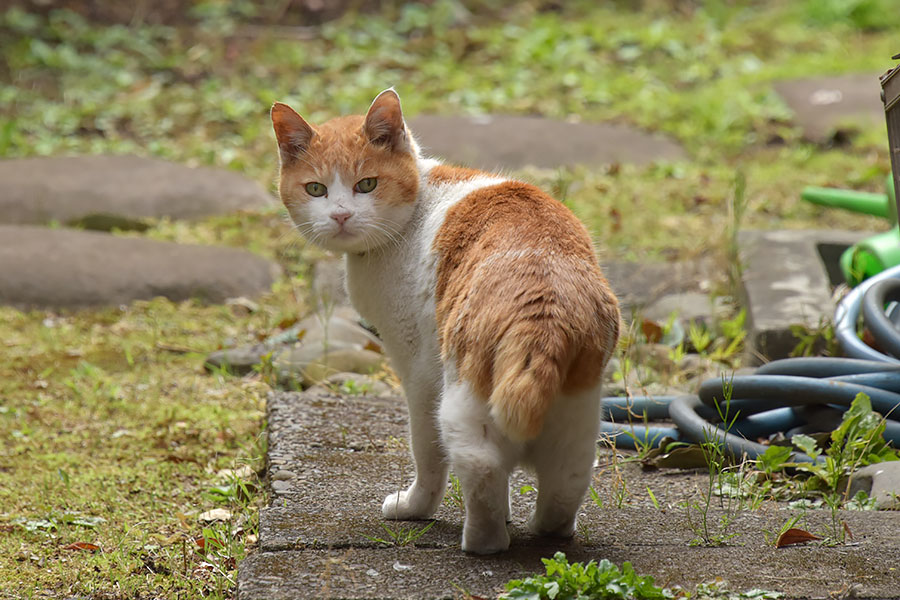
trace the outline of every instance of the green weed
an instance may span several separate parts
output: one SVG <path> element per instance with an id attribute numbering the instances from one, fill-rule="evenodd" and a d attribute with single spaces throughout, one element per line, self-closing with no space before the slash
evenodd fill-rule
<path id="1" fill-rule="evenodd" d="M 596 562 L 591 560 L 588 564 L 568 562 L 564 553 L 558 551 L 552 559 L 542 558 L 547 574 L 508 582 L 506 586 L 506 592 L 500 595 L 501 599 L 510 600 L 572 598 L 603 598 L 611 600 L 655 600 L 675 597 L 672 591 L 655 585 L 653 577 L 637 575 L 630 562 L 623 563 L 621 569 L 606 559 Z"/>
<path id="2" fill-rule="evenodd" d="M 387 538 L 365 535 L 366 538 L 374 542 L 388 546 L 394 546 L 401 547 L 413 544 L 433 527 L 436 521 L 431 521 L 422 527 L 414 526 L 400 526 L 396 529 L 392 528 L 386 524 L 382 523 L 381 526 L 387 534 Z"/>
<path id="3" fill-rule="evenodd" d="M 691 545 L 718 546 L 724 545 L 738 535 L 730 530 L 738 511 L 745 509 L 747 493 L 745 489 L 746 476 L 745 471 L 746 462 L 742 461 L 737 465 L 736 472 L 731 465 L 731 461 L 725 451 L 724 440 L 720 438 L 717 429 L 707 428 L 704 432 L 704 441 L 700 445 L 704 452 L 708 469 L 707 486 L 700 501 L 685 501 L 686 516 L 689 526 L 696 536 L 692 541 Z M 717 400 L 716 407 L 725 432 L 730 431 L 739 414 L 731 412 L 732 384 L 723 377 L 722 381 L 723 395 L 722 400 Z M 717 522 L 713 522 L 711 513 L 714 503 L 714 496 L 719 498 L 718 504 L 722 511 Z"/>

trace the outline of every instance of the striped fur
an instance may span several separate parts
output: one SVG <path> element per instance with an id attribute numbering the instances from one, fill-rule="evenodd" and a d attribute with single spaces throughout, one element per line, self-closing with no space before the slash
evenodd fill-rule
<path id="1" fill-rule="evenodd" d="M 443 496 L 449 462 L 463 485 L 467 511 L 463 549 L 483 553 L 503 550 L 510 544 L 504 521 L 507 513 L 506 480 L 514 464 L 527 463 L 537 470 L 540 493 L 531 525 L 539 533 L 571 536 L 576 512 L 589 483 L 597 425 L 596 418 L 601 374 L 615 347 L 620 327 L 617 301 L 599 269 L 587 231 L 566 207 L 534 186 L 476 170 L 449 166 L 423 156 L 403 120 L 397 94 L 390 89 L 377 96 L 365 117 L 342 117 L 314 127 L 285 105 L 276 103 L 271 113 L 281 156 L 280 194 L 298 228 L 321 247 L 346 254 L 350 297 L 358 311 L 379 329 L 393 363 L 403 381 L 409 407 L 416 478 L 411 487 L 387 497 L 382 510 L 388 518 L 428 518 Z M 308 192 L 310 182 L 327 186 L 327 194 L 313 196 Z M 360 181 L 376 177 L 377 185 L 369 192 L 360 192 Z"/>

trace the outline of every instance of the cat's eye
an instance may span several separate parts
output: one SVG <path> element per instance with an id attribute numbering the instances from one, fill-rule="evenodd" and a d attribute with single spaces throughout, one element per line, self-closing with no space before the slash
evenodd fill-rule
<path id="1" fill-rule="evenodd" d="M 316 182 L 311 182 L 306 184 L 305 188 L 308 194 L 315 197 L 319 197 L 325 195 L 327 190 L 326 186 L 320 183 Z"/>
<path id="2" fill-rule="evenodd" d="M 354 190 L 361 193 L 368 193 L 375 189 L 377 182 L 377 178 L 371 177 L 362 179 L 355 184 Z"/>

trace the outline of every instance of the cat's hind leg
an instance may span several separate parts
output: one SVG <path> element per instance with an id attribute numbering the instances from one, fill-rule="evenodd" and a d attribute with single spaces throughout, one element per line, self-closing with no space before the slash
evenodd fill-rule
<path id="1" fill-rule="evenodd" d="M 491 554 L 508 549 L 510 541 L 507 525 L 509 509 L 509 476 L 521 451 L 521 445 L 510 441 L 501 434 L 490 415 L 486 400 L 476 397 L 468 383 L 457 381 L 449 376 L 445 378 L 445 386 L 439 413 L 442 439 L 451 464 L 451 468 L 458 477 L 464 498 L 466 513 L 462 539 L 462 550 L 478 554 Z"/>
<path id="2" fill-rule="evenodd" d="M 529 523 L 530 530 L 539 535 L 558 537 L 571 537 L 575 530 L 577 513 L 583 501 L 591 481 L 596 454 L 596 446 L 599 427 L 600 390 L 598 386 L 586 392 L 561 396 L 556 400 L 540 435 L 528 444 L 525 459 L 535 470 L 538 482 L 538 496 L 535 508 Z"/>

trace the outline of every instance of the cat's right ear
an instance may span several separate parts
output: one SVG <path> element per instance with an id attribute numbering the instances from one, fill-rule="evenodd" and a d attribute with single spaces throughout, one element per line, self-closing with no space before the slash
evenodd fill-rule
<path id="1" fill-rule="evenodd" d="M 308 149 L 310 143 L 315 134 L 313 128 L 294 110 L 284 103 L 275 102 L 271 109 L 271 117 L 277 140 L 282 165 L 290 164 Z"/>

